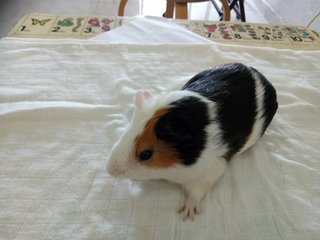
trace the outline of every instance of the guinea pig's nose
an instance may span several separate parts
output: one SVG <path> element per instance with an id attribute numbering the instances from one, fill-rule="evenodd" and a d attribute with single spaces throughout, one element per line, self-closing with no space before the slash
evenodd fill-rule
<path id="1" fill-rule="evenodd" d="M 122 168 L 119 166 L 115 165 L 111 166 L 113 165 L 109 166 L 108 164 L 107 168 L 107 172 L 111 175 L 115 177 L 120 176 L 124 174 L 125 174 L 126 171 Z"/>

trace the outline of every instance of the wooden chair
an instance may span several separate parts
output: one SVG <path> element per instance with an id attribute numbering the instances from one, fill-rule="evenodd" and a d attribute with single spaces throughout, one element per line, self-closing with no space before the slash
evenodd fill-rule
<path id="1" fill-rule="evenodd" d="M 126 4 L 128 0 L 121 0 L 118 8 L 118 16 L 124 16 L 124 11 Z"/>
<path id="2" fill-rule="evenodd" d="M 167 4 L 166 11 L 164 15 L 165 17 L 169 18 L 173 18 L 173 13 L 175 8 L 175 18 L 178 19 L 187 19 L 188 17 L 188 11 L 187 4 L 190 3 L 200 2 L 209 1 L 207 0 L 167 0 Z M 229 7 L 228 0 L 220 0 L 222 4 L 222 8 L 220 10 L 221 14 L 222 12 L 222 16 L 221 20 L 228 21 L 230 21 L 230 11 Z"/>
<path id="3" fill-rule="evenodd" d="M 164 17 L 171 18 L 173 18 L 173 14 L 175 9 L 175 18 L 178 19 L 187 19 L 188 17 L 188 11 L 187 4 L 196 2 L 211 1 L 209 0 L 167 0 L 166 10 L 164 14 Z M 222 4 L 222 9 L 220 9 L 220 15 L 222 14 L 221 20 L 228 21 L 230 20 L 230 10 L 228 2 L 228 0 L 220 0 Z M 126 4 L 128 0 L 121 0 L 118 10 L 118 16 L 123 16 L 124 14 L 124 9 Z"/>
<path id="4" fill-rule="evenodd" d="M 241 19 L 242 22 L 244 22 L 246 21 L 244 5 L 244 0 L 227 0 L 229 7 L 230 11 L 235 11 L 237 19 Z M 219 6 L 216 2 L 215 0 L 211 0 L 211 1 L 215 7 L 217 11 L 220 16 L 220 19 L 221 21 L 224 14 L 221 10 Z"/>

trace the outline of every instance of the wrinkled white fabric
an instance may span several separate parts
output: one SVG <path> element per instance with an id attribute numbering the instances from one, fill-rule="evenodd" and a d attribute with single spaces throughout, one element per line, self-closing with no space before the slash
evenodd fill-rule
<path id="1" fill-rule="evenodd" d="M 90 39 L 94 41 L 113 43 L 137 43 L 146 44 L 169 43 L 211 43 L 211 40 L 201 37 L 201 36 L 190 31 L 170 20 L 164 18 L 150 17 L 141 17 L 117 28 L 111 31 L 103 33 Z"/>
<path id="2" fill-rule="evenodd" d="M 21 40 L 5 39 L 0 42 L 0 227 L 1 239 L 135 239 L 139 240 L 162 239 L 180 240 L 191 239 L 267 240 L 320 239 L 320 156 L 319 144 L 320 120 L 320 82 L 319 51 L 294 51 L 244 47 L 216 44 L 195 45 L 183 44 L 148 45 L 104 44 L 72 40 Z M 133 96 L 138 89 L 149 89 L 155 93 L 179 88 L 196 73 L 211 66 L 231 62 L 241 62 L 257 68 L 273 83 L 278 93 L 279 109 L 264 137 L 254 146 L 231 161 L 223 178 L 215 185 L 202 202 L 202 213 L 193 221 L 183 222 L 175 211 L 183 197 L 183 191 L 179 186 L 162 181 L 149 181 L 143 182 L 114 179 L 105 172 L 106 160 L 112 146 L 127 125 L 133 111 Z"/>

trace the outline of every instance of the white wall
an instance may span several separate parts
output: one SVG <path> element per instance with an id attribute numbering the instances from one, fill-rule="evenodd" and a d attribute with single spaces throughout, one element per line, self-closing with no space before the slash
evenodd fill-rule
<path id="1" fill-rule="evenodd" d="M 320 10 L 320 0 L 245 0 L 247 1 L 251 1 L 262 15 L 266 18 L 269 23 L 274 24 L 284 24 L 293 25 L 306 26 L 310 21 Z M 320 32 L 320 16 L 310 27 L 310 28 Z"/>

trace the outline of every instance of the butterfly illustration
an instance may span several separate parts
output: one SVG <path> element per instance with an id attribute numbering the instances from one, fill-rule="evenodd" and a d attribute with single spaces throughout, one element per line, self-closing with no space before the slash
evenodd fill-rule
<path id="1" fill-rule="evenodd" d="M 39 25 L 43 26 L 52 19 L 37 20 L 39 19 L 32 18 L 32 25 L 34 25 L 41 24 Z"/>

